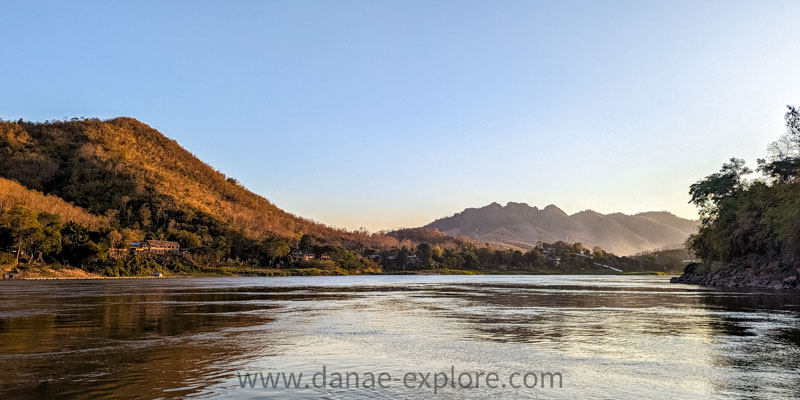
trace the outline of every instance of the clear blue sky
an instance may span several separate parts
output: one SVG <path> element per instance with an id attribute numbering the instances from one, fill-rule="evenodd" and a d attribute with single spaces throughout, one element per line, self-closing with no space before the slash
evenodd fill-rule
<path id="1" fill-rule="evenodd" d="M 0 118 L 38 120 L 80 116 L 106 118 L 129 115 L 153 126 L 207 162 L 291 212 L 336 226 L 376 229 L 421 225 L 471 206 L 518 201 L 542 207 L 553 202 L 570 213 L 589 208 L 602 212 L 668 210 L 689 218 L 696 215 L 687 202 L 688 185 L 714 171 L 733 154 L 753 162 L 781 132 L 785 104 L 800 104 L 800 1 L 589 1 L 585 2 L 529 1 L 142 1 L 52 2 L 0 1 L 0 50 Z"/>

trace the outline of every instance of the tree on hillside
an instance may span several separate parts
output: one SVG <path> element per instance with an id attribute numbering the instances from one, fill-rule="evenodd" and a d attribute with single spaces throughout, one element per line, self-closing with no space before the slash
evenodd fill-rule
<path id="1" fill-rule="evenodd" d="M 32 210 L 22 205 L 17 205 L 2 216 L 2 222 L 0 222 L 0 226 L 7 230 L 11 238 L 16 251 L 16 263 L 19 263 L 20 256 L 23 251 L 27 251 L 35 239 L 37 234 L 41 229 L 36 213 Z"/>
<path id="2" fill-rule="evenodd" d="M 308 250 L 314 245 L 312 237 L 306 234 L 304 234 L 299 241 L 298 245 L 298 249 L 299 248 L 303 250 Z"/>
<path id="3" fill-rule="evenodd" d="M 283 258 L 289 255 L 290 251 L 291 251 L 289 246 L 283 239 L 271 238 L 263 238 L 259 246 L 262 250 L 262 257 L 270 266 L 274 265 L 276 260 Z"/>
<path id="4" fill-rule="evenodd" d="M 120 232 L 116 230 L 112 230 L 108 235 L 108 240 L 111 247 L 112 248 L 116 249 L 122 247 L 123 241 L 123 236 Z"/>
<path id="5" fill-rule="evenodd" d="M 434 260 L 439 261 L 440 261 L 443 255 L 443 249 L 439 246 L 435 244 L 431 246 L 431 255 Z"/>
<path id="6" fill-rule="evenodd" d="M 43 254 L 56 254 L 62 251 L 62 237 L 61 233 L 62 225 L 60 217 L 57 215 L 46 213 L 40 213 L 38 216 L 38 223 L 39 227 L 35 231 L 32 238 L 31 247 L 31 251 L 36 254 L 37 261 L 42 261 Z"/>
<path id="7" fill-rule="evenodd" d="M 427 243 L 420 243 L 417 247 L 417 251 L 416 253 L 419 261 L 426 266 L 430 266 L 433 261 L 433 250 L 431 245 Z"/>

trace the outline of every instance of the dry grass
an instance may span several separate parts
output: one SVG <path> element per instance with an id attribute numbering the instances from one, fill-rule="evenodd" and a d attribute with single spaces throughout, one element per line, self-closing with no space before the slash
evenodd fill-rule
<path id="1" fill-rule="evenodd" d="M 93 229 L 97 229 L 108 224 L 107 218 L 94 215 L 79 207 L 74 206 L 55 196 L 47 195 L 37 191 L 28 189 L 14 181 L 3 178 L 0 178 L 0 212 L 8 210 L 18 204 L 23 204 L 37 212 L 45 212 L 60 215 L 64 222 L 71 221 L 79 223 Z"/>

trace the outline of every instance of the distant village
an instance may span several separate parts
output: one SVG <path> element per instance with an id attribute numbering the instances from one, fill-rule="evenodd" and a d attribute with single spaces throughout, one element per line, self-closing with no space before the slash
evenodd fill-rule
<path id="1" fill-rule="evenodd" d="M 179 243 L 173 241 L 148 240 L 139 242 L 130 242 L 128 248 L 113 248 L 109 250 L 109 255 L 114 258 L 124 258 L 133 255 L 173 255 L 182 256 L 187 258 L 191 256 L 190 252 L 186 249 L 181 248 Z M 312 251 L 300 249 L 295 249 L 290 254 L 294 260 L 310 261 L 313 260 L 332 260 L 331 255 L 325 252 L 321 253 L 316 253 Z"/>

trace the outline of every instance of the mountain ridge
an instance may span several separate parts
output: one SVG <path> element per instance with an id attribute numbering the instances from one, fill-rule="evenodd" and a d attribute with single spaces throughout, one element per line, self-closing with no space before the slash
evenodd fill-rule
<path id="1" fill-rule="evenodd" d="M 482 207 L 471 207 L 451 216 L 438 219 L 423 227 L 438 230 L 444 234 L 464 236 L 473 240 L 529 249 L 535 247 L 537 242 L 552 243 L 558 241 L 579 242 L 588 247 L 599 247 L 607 251 L 625 255 L 665 248 L 681 248 L 683 243 L 694 230 L 699 222 L 679 217 L 666 211 L 649 211 L 631 215 L 620 213 L 603 214 L 590 209 L 568 214 L 552 203 L 542 208 L 518 202 L 509 202 L 504 206 L 494 202 Z"/>

